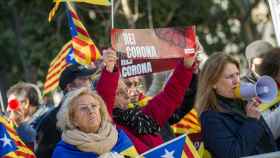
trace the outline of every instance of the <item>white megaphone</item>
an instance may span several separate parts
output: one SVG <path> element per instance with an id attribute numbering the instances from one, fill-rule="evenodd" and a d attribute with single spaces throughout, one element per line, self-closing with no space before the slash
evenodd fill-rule
<path id="1" fill-rule="evenodd" d="M 255 84 L 249 83 L 240 83 L 240 87 L 239 85 L 235 90 L 235 96 L 239 98 L 243 98 L 244 99 L 249 100 L 254 97 L 258 96 L 263 103 L 268 103 L 272 101 L 277 95 L 278 91 L 276 82 L 271 77 L 267 76 L 263 76 L 259 78 Z"/>

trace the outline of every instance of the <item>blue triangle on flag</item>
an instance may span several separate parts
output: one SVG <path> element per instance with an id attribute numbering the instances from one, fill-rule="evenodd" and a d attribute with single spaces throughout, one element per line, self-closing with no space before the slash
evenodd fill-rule
<path id="1" fill-rule="evenodd" d="M 70 48 L 70 49 L 66 57 L 66 62 L 69 64 L 74 64 L 72 65 L 77 64 L 78 64 L 74 57 L 74 52 L 73 48 Z"/>
<path id="2" fill-rule="evenodd" d="M 16 144 L 13 141 L 7 131 L 5 127 L 0 122 L 0 157 L 2 157 L 11 152 L 15 152 L 13 151 L 17 150 Z"/>
<path id="3" fill-rule="evenodd" d="M 185 144 L 186 134 L 182 135 L 169 141 L 154 148 L 149 150 L 142 154 L 140 155 L 143 156 L 145 158 L 156 158 L 154 157 L 163 158 L 181 158 L 183 150 L 184 144 Z"/>

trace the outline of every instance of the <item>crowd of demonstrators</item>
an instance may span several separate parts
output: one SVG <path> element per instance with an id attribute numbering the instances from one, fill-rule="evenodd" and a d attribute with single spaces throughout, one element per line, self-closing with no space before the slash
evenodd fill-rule
<path id="1" fill-rule="evenodd" d="M 89 157 L 93 158 L 97 157 L 102 158 L 120 158 L 124 156 L 134 157 L 138 156 L 135 147 L 134 152 L 124 155 L 121 154 L 125 148 L 130 148 L 133 146 L 132 143 L 126 135 L 123 130 L 117 128 L 113 124 L 110 117 L 105 104 L 102 98 L 96 92 L 91 90 L 92 89 L 81 88 L 68 93 L 65 97 L 61 107 L 57 115 L 58 120 L 57 122 L 57 126 L 62 129 L 62 139 L 57 145 L 55 149 L 52 158 L 85 158 Z"/>
<path id="2" fill-rule="evenodd" d="M 35 125 L 37 124 L 37 120 L 43 113 L 47 111 L 47 107 L 41 106 L 41 93 L 39 89 L 36 85 L 30 83 L 20 82 L 11 87 L 7 92 L 8 100 L 9 106 L 8 104 L 7 110 L 9 119 L 13 122 L 16 128 L 17 132 L 21 138 L 29 147 L 33 149 L 34 147 L 35 140 L 36 134 Z"/>
<path id="3" fill-rule="evenodd" d="M 39 90 L 35 85 L 28 83 L 19 83 L 11 87 L 7 94 L 9 101 L 16 101 L 21 106 L 16 110 L 12 106 L 8 106 L 7 112 L 9 120 L 13 122 L 19 135 L 27 145 L 34 149 L 37 157 L 44 158 L 73 157 L 101 157 L 106 158 L 133 157 L 161 144 L 175 137 L 169 127 L 187 116 L 194 106 L 199 115 L 198 121 L 201 125 L 202 139 L 206 149 L 211 153 L 212 157 L 240 157 L 276 151 L 280 138 L 280 126 L 278 122 L 280 118 L 279 97 L 272 102 L 273 106 L 264 112 L 260 112 L 258 106 L 262 105 L 258 96 L 246 101 L 236 97 L 233 91 L 243 82 L 255 83 L 263 75 L 271 76 L 277 83 L 280 89 L 280 48 L 274 48 L 267 42 L 259 40 L 248 45 L 245 52 L 248 63 L 248 72 L 240 81 L 240 69 L 239 62 L 229 55 L 222 53 L 215 53 L 203 64 L 196 63 L 201 61 L 197 52 L 180 60 L 162 90 L 156 96 L 145 96 L 142 85 L 143 81 L 141 77 L 137 77 L 126 79 L 121 78 L 115 51 L 111 49 L 104 49 L 101 64 L 105 66 L 100 69 L 96 68 L 87 68 L 81 65 L 71 65 L 65 68 L 60 77 L 59 86 L 64 95 L 58 106 L 51 109 L 41 105 L 41 95 Z M 135 148 L 135 152 L 124 156 L 123 146 Z M 98 71 L 98 79 L 92 77 Z"/>
<path id="4" fill-rule="evenodd" d="M 103 74 L 104 78 L 99 80 L 99 82 L 97 85 L 97 89 L 98 93 L 102 96 L 108 108 L 108 110 L 113 119 L 119 128 L 123 129 L 134 144 L 138 152 L 142 153 L 154 147 L 163 143 L 163 139 L 159 134 L 160 129 L 180 104 L 183 98 L 184 93 L 190 82 L 193 69 L 192 66 L 195 60 L 195 56 L 190 56 L 179 62 L 171 77 L 163 90 L 157 95 L 152 98 L 147 104 L 147 105 L 140 109 L 128 109 L 127 106 L 129 102 L 129 97 L 127 93 L 127 89 L 123 89 L 123 86 L 118 87 L 119 71 L 117 70 L 110 74 Z M 113 53 L 112 51 L 108 50 L 108 53 Z M 106 87 L 110 87 L 109 89 Z"/>
<path id="5" fill-rule="evenodd" d="M 221 157 L 234 158 L 276 151 L 276 145 L 271 132 L 261 115 L 261 114 L 257 108 L 260 103 L 258 98 L 256 97 L 247 102 L 236 98 L 234 94 L 234 89 L 240 84 L 240 71 L 239 62 L 234 58 L 229 55 L 222 53 L 217 53 L 210 56 L 206 62 L 200 74 L 198 84 L 196 103 L 195 103 L 200 114 L 200 119 L 202 127 L 203 139 L 206 148 L 211 153 L 213 157 Z"/>

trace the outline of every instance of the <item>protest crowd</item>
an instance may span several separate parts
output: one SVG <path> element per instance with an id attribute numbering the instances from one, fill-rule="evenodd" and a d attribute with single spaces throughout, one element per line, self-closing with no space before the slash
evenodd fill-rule
<path id="1" fill-rule="evenodd" d="M 49 72 L 53 69 L 60 69 L 54 74 L 47 74 L 46 81 L 42 93 L 39 86 L 28 81 L 20 81 L 9 88 L 6 95 L 8 99 L 5 109 L 1 111 L 0 120 L 0 157 L 7 158 L 21 157 L 28 158 L 115 158 L 157 157 L 170 158 L 176 157 L 199 158 L 236 158 L 280 151 L 280 92 L 280 48 L 273 46 L 265 40 L 257 40 L 247 45 L 244 54 L 247 60 L 248 66 L 243 71 L 239 59 L 224 52 L 208 53 L 201 44 L 193 26 L 178 30 L 174 29 L 158 30 L 146 33 L 132 32 L 125 34 L 123 41 L 120 40 L 122 36 L 120 32 L 126 29 L 112 35 L 111 39 L 117 38 L 119 43 L 113 43 L 100 51 L 94 51 L 96 56 L 84 59 L 88 52 L 92 55 L 92 47 L 97 48 L 88 36 L 80 39 L 79 30 L 87 31 L 81 23 L 76 26 L 77 14 L 68 2 L 70 13 L 68 18 L 72 37 L 72 42 L 66 44 L 57 55 L 67 52 L 65 57 L 72 53 L 73 58 L 69 61 L 62 59 L 65 65 L 62 69 L 60 59 L 56 57 L 50 65 Z M 168 70 L 168 76 L 156 94 L 150 96 L 149 89 L 145 83 L 145 75 Z M 147 38 L 153 33 L 158 41 L 146 47 L 137 46 L 139 33 Z M 43 99 L 46 94 L 51 94 L 53 90 L 61 91 L 61 96 L 58 104 L 50 103 Z M 178 36 L 186 38 L 183 42 L 169 39 L 168 32 L 172 32 Z M 89 51 L 77 45 L 85 43 L 89 45 Z M 74 47 L 69 52 L 68 46 Z M 241 77 L 241 72 L 248 72 Z M 57 81 L 49 85 L 49 81 Z M 53 75 L 58 78 L 52 80 Z"/>

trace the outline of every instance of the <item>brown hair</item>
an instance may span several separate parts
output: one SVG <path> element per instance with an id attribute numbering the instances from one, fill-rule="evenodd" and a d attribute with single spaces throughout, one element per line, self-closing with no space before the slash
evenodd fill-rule
<path id="1" fill-rule="evenodd" d="M 275 48 L 267 52 L 263 57 L 263 61 L 261 65 L 260 66 L 260 75 L 266 75 L 270 76 L 275 79 L 280 71 L 280 48 Z"/>
<path id="2" fill-rule="evenodd" d="M 199 114 L 207 109 L 211 108 L 212 109 L 218 111 L 223 111 L 223 110 L 219 105 L 218 107 L 216 95 L 214 90 L 213 87 L 217 82 L 221 76 L 222 73 L 226 65 L 226 64 L 231 63 L 237 66 L 238 70 L 240 68 L 238 60 L 227 54 L 221 53 L 215 53 L 209 57 L 199 75 L 198 83 L 198 87 L 196 96 L 195 107 L 197 110 Z"/>
<path id="3" fill-rule="evenodd" d="M 31 83 L 23 82 L 18 82 L 18 83 L 9 88 L 8 93 L 7 91 L 7 96 L 9 96 L 13 94 L 17 97 L 22 97 L 27 98 L 32 106 L 38 108 L 42 102 L 41 93 L 37 85 Z"/>

